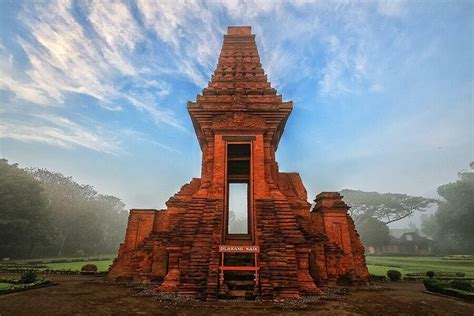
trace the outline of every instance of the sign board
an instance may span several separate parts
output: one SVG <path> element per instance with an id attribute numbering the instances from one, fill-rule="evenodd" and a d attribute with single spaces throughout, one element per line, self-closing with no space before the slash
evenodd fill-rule
<path id="1" fill-rule="evenodd" d="M 260 247 L 258 246 L 251 246 L 231 245 L 220 245 L 219 248 L 219 252 L 230 253 L 259 253 L 260 251 Z"/>

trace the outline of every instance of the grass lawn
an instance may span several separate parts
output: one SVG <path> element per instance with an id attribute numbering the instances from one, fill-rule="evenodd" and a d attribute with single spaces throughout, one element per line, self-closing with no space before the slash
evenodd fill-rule
<path id="1" fill-rule="evenodd" d="M 451 260 L 447 260 L 440 257 L 406 257 L 384 256 L 366 256 L 369 273 L 376 275 L 386 275 L 387 270 L 395 269 L 399 271 L 404 275 L 408 273 L 432 271 L 445 272 L 464 272 L 467 277 L 474 278 L 474 259 L 466 257 L 465 259 L 460 256 Z M 86 264 L 94 264 L 98 267 L 98 271 L 103 272 L 107 271 L 112 262 L 111 258 L 106 260 L 95 260 L 80 262 L 48 263 L 44 263 L 49 269 L 60 270 L 65 270 L 80 271 L 81 267 Z M 4 283 L 0 283 L 0 290 L 7 285 Z"/>
<path id="2" fill-rule="evenodd" d="M 98 268 L 98 272 L 106 272 L 114 260 L 110 258 L 115 258 L 117 254 L 112 254 L 108 255 L 102 255 L 94 257 L 85 257 L 81 258 L 75 257 L 58 257 L 39 259 L 14 260 L 9 264 L 14 264 L 15 263 L 20 264 L 45 266 L 49 269 L 58 270 L 63 270 L 80 271 L 81 267 L 87 264 L 95 264 Z M 69 262 L 50 262 L 56 260 L 64 260 Z M 82 259 L 85 261 L 77 262 L 70 262 L 78 259 Z M 6 261 L 5 264 L 8 264 Z"/>
<path id="3" fill-rule="evenodd" d="M 9 288 L 13 287 L 13 284 L 9 283 L 1 283 L 0 281 L 0 291 L 9 289 Z"/>
<path id="4" fill-rule="evenodd" d="M 99 261 L 92 261 L 76 262 L 54 263 L 49 263 L 45 264 L 49 269 L 60 270 L 65 270 L 80 271 L 81 267 L 85 265 L 86 264 L 95 264 L 97 267 L 99 272 L 103 272 L 107 271 L 109 267 L 112 263 L 112 260 L 101 260 Z"/>
<path id="5" fill-rule="evenodd" d="M 387 270 L 393 269 L 400 271 L 404 275 L 408 273 L 432 271 L 445 272 L 464 272 L 468 278 L 469 277 L 474 278 L 474 260 L 447 260 L 440 257 L 403 257 L 381 256 L 366 256 L 369 273 L 376 275 L 386 275 Z"/>

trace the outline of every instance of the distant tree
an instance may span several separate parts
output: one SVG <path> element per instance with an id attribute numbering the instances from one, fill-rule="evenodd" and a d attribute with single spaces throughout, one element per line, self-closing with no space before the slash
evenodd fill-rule
<path id="1" fill-rule="evenodd" d="M 379 247 L 385 245 L 387 245 L 390 241 L 389 229 L 386 224 L 374 218 L 370 217 L 363 221 L 358 224 L 356 228 L 359 234 L 364 245 L 367 246 Z"/>
<path id="2" fill-rule="evenodd" d="M 35 248 L 41 244 L 47 244 L 50 240 L 51 236 L 51 232 L 49 224 L 50 215 L 48 210 L 46 197 L 39 182 L 30 177 L 28 173 L 19 168 L 17 164 L 9 164 L 6 159 L 0 159 L 0 249 L 2 256 L 29 257 L 33 256 Z"/>
<path id="3" fill-rule="evenodd" d="M 61 256 L 65 254 L 71 255 L 78 254 L 94 254 L 115 251 L 123 238 L 128 215 L 123 209 L 125 205 L 118 198 L 99 194 L 92 186 L 79 184 L 70 177 L 44 169 L 32 169 L 28 170 L 34 178 L 40 181 L 47 195 L 49 207 L 52 215 L 51 219 L 56 237 L 57 256 Z"/>
<path id="4" fill-rule="evenodd" d="M 428 214 L 424 214 L 420 217 L 421 221 L 421 231 L 427 236 L 431 238 L 433 238 L 439 229 L 439 226 L 437 222 L 436 217 L 434 214 L 426 215 Z"/>
<path id="5" fill-rule="evenodd" d="M 93 251 L 98 253 L 100 248 L 103 252 L 111 253 L 109 252 L 115 252 L 117 247 L 123 240 L 128 220 L 128 211 L 124 210 L 126 205 L 118 198 L 113 196 L 98 194 L 91 203 L 91 210 L 95 215 L 97 219 L 98 228 L 102 233 L 100 238 L 96 243 L 96 249 Z"/>
<path id="6" fill-rule="evenodd" d="M 437 211 L 434 216 L 436 227 L 434 234 L 435 242 L 442 243 L 446 240 L 450 240 L 454 241 L 458 250 L 465 253 L 474 253 L 474 170 L 469 171 L 463 171 L 458 174 L 459 178 L 456 182 L 443 185 L 438 188 L 438 194 L 444 199 L 440 203 Z M 470 167 L 474 169 L 474 162 L 471 162 Z"/>
<path id="7" fill-rule="evenodd" d="M 83 239 L 91 236 L 90 232 L 84 233 L 88 229 L 90 224 L 87 220 L 92 214 L 88 215 L 87 202 L 97 193 L 91 186 L 81 185 L 73 181 L 71 177 L 66 177 L 61 174 L 44 169 L 30 169 L 31 175 L 41 183 L 48 197 L 48 206 L 52 213 L 52 223 L 56 237 L 57 255 L 62 256 L 64 249 L 67 244 L 81 243 Z"/>
<path id="8" fill-rule="evenodd" d="M 411 196 L 404 194 L 389 193 L 367 192 L 356 190 L 345 189 L 340 192 L 346 202 L 351 208 L 349 211 L 355 222 L 357 224 L 370 218 L 374 218 L 386 224 L 398 221 L 402 219 L 410 216 L 417 211 L 423 212 L 433 204 L 438 202 L 437 200 L 418 196 Z"/>
<path id="9" fill-rule="evenodd" d="M 428 215 L 424 214 L 421 218 L 421 231 L 434 241 L 432 247 L 433 253 L 442 254 L 461 254 L 465 253 L 451 235 L 444 233 L 440 225 L 439 225 L 437 216 L 434 214 Z"/>

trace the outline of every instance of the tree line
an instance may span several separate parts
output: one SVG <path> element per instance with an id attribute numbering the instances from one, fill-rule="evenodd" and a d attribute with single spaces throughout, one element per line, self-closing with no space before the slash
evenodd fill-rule
<path id="1" fill-rule="evenodd" d="M 123 202 L 117 197 L 98 193 L 92 186 L 80 184 L 58 172 L 53 172 L 46 169 L 22 169 L 4 159 L 0 159 L 0 258 L 30 258 L 50 256 L 82 256 L 115 253 L 124 236 L 127 223 L 128 213 Z M 412 215 L 416 212 L 423 212 L 437 205 L 436 213 L 422 217 L 421 231 L 432 239 L 434 253 L 445 254 L 474 254 L 474 163 L 473 161 L 470 171 L 463 171 L 458 174 L 458 181 L 437 187 L 441 200 L 403 194 L 370 192 L 345 189 L 340 192 L 351 209 L 349 211 L 354 220 L 363 243 L 367 246 L 383 246 L 390 242 L 389 229 L 387 225 Z"/>
<path id="2" fill-rule="evenodd" d="M 9 164 L 6 159 L 0 159 L 0 258 L 34 258 L 50 256 L 59 256 L 94 255 L 115 253 L 119 244 L 123 239 L 127 223 L 128 213 L 125 209 L 125 204 L 117 197 L 98 193 L 92 186 L 80 184 L 58 172 L 53 172 L 46 169 L 20 169 L 17 164 Z"/>
<path id="3" fill-rule="evenodd" d="M 440 199 L 434 199 L 417 196 L 410 196 L 405 194 L 368 192 L 345 189 L 340 192 L 346 202 L 351 208 L 349 212 L 353 218 L 364 245 L 378 247 L 386 245 L 390 242 L 389 229 L 387 225 L 410 216 L 417 212 L 425 212 L 432 207 L 437 206 L 436 212 L 430 215 L 422 214 L 421 231 L 433 240 L 432 247 L 433 253 L 442 254 L 474 254 L 474 162 L 470 163 L 471 170 L 459 172 L 457 181 L 439 186 L 437 190 Z"/>

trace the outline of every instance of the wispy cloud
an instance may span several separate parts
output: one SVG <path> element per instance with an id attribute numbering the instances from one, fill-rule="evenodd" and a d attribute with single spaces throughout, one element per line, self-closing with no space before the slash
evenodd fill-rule
<path id="1" fill-rule="evenodd" d="M 102 135 L 100 131 L 93 132 L 80 126 L 66 118 L 52 115 L 35 115 L 36 120 L 27 122 L 13 119 L 7 120 L 0 120 L 0 138 L 5 138 L 28 142 L 37 142 L 67 148 L 81 147 L 104 153 L 115 155 L 119 154 L 121 151 L 119 142 L 106 136 Z"/>
<path id="2" fill-rule="evenodd" d="M 93 99 L 87 107 L 127 116 L 131 109 L 159 127 L 166 126 L 182 132 L 188 130 L 182 118 L 177 117 L 176 100 L 170 97 L 181 93 L 182 81 L 204 89 L 214 69 L 227 25 L 251 25 L 257 37 L 262 63 L 271 81 L 278 90 L 310 82 L 314 85 L 310 92 L 322 100 L 341 96 L 382 93 L 385 88 L 384 77 L 393 65 L 392 59 L 404 60 L 394 51 L 410 52 L 410 43 L 396 29 L 389 32 L 392 37 L 384 43 L 383 19 L 403 19 L 407 3 L 400 1 L 386 1 L 355 3 L 344 1 L 325 2 L 321 1 L 240 1 L 226 0 L 209 2 L 198 0 L 181 1 L 171 0 L 155 1 L 139 0 L 135 2 L 117 1 L 113 2 L 59 0 L 47 2 L 23 3 L 18 18 L 22 31 L 15 34 L 15 40 L 27 59 L 21 67 L 15 66 L 19 59 L 4 44 L 0 51 L 0 89 L 10 92 L 6 107 L 22 108 L 25 116 L 31 111 L 23 104 L 38 105 L 43 114 L 63 115 L 56 111 L 79 106 L 72 97 L 79 95 Z M 385 45 L 389 40 L 393 42 L 391 53 Z M 77 125 L 86 130 L 89 126 Z"/>
<path id="3" fill-rule="evenodd" d="M 119 133 L 123 135 L 124 137 L 134 139 L 132 140 L 146 143 L 151 144 L 167 151 L 178 154 L 183 154 L 178 150 L 172 147 L 162 143 L 155 140 L 151 137 L 143 133 L 136 130 L 130 129 L 125 129 L 119 132 Z"/>
<path id="4" fill-rule="evenodd" d="M 89 96 L 98 100 L 97 104 L 106 109 L 116 111 L 122 108 L 114 104 L 120 99 L 132 95 L 139 102 L 129 102 L 130 106 L 138 106 L 141 110 L 148 111 L 155 117 L 159 117 L 161 112 L 168 118 L 173 115 L 168 111 L 163 111 L 157 105 L 162 97 L 169 94 L 169 87 L 166 82 L 160 83 L 158 78 L 151 79 L 147 73 L 143 74 L 135 65 L 134 50 L 136 45 L 144 40 L 143 31 L 138 24 L 126 3 L 116 2 L 106 5 L 99 1 L 91 2 L 82 9 L 89 24 L 79 22 L 71 1 L 56 1 L 25 6 L 19 17 L 29 33 L 18 36 L 18 42 L 26 53 L 29 63 L 25 71 L 26 79 L 22 81 L 16 80 L 10 76 L 4 76 L 0 84 L 2 88 L 13 92 L 17 98 L 36 104 L 69 106 L 64 102 L 70 92 Z M 148 82 L 148 89 L 153 92 L 153 106 L 145 107 L 138 105 L 143 102 L 133 89 L 133 83 L 141 84 Z M 161 123 L 181 127 L 176 118 L 158 121 Z M 132 82 L 132 89 L 125 89 L 123 85 L 130 85 Z M 2 72 L 13 73 L 7 69 Z"/>
<path id="5" fill-rule="evenodd" d="M 404 7 L 406 3 L 406 1 L 396 0 L 381 0 L 377 1 L 377 10 L 380 14 L 394 17 L 398 17 L 402 15 L 404 10 Z"/>

